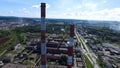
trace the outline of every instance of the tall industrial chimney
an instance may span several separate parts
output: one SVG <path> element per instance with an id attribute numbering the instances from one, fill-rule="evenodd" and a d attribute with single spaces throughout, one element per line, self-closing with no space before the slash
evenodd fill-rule
<path id="1" fill-rule="evenodd" d="M 74 24 L 70 24 L 70 37 L 68 49 L 68 55 L 67 64 L 67 68 L 72 68 L 73 58 L 73 52 L 74 40 Z"/>
<path id="2" fill-rule="evenodd" d="M 46 27 L 45 18 L 46 14 L 45 16 L 46 10 L 45 12 L 46 4 L 45 3 L 41 3 L 41 68 L 46 68 L 46 37 L 45 39 L 46 35 L 45 37 Z"/>

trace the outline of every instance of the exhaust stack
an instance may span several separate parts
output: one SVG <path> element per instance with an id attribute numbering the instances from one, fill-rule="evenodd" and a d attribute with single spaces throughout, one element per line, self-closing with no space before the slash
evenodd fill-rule
<path id="1" fill-rule="evenodd" d="M 45 3 L 41 3 L 41 68 L 46 68 L 46 39 L 45 35 L 46 29 L 45 17 L 46 15 L 45 14 L 46 12 L 45 7 L 46 9 L 46 4 Z"/>
<path id="2" fill-rule="evenodd" d="M 74 24 L 71 24 L 70 27 L 70 37 L 68 49 L 68 55 L 67 64 L 67 68 L 72 68 L 73 58 L 73 52 L 74 40 Z"/>

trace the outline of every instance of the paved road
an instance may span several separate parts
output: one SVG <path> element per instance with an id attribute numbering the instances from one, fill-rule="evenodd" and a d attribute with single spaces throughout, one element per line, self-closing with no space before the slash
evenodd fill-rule
<path id="1" fill-rule="evenodd" d="M 93 65 L 94 67 L 95 68 L 99 68 L 99 65 L 98 65 L 96 60 L 97 58 L 93 52 L 90 52 L 89 48 L 87 46 L 81 37 L 82 37 L 75 29 L 75 34 L 79 42 L 81 42 L 82 45 L 81 46 L 82 51 L 87 57 Z"/>

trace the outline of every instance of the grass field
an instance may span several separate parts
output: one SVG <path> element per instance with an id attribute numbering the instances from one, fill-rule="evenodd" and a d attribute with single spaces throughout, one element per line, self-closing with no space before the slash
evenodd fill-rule
<path id="1" fill-rule="evenodd" d="M 88 68 L 94 68 L 92 64 L 86 56 L 84 55 L 86 66 Z"/>

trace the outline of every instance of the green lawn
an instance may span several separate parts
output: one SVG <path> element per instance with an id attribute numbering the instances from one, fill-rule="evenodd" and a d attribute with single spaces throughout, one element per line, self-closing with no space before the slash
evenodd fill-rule
<path id="1" fill-rule="evenodd" d="M 87 57 L 87 56 L 84 55 L 86 66 L 88 68 L 94 68 L 92 64 Z"/>
<path id="2" fill-rule="evenodd" d="M 17 51 L 9 51 L 10 54 L 15 55 L 19 52 Z"/>
<path id="3" fill-rule="evenodd" d="M 119 46 L 120 46 L 120 42 L 116 44 L 118 45 Z"/>

